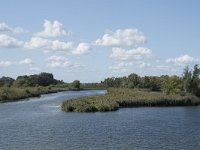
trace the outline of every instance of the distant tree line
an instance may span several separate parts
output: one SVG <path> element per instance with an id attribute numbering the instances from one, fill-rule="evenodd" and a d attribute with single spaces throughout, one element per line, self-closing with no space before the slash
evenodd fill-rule
<path id="1" fill-rule="evenodd" d="M 79 80 L 75 80 L 70 84 L 65 84 L 74 89 L 89 88 L 93 89 L 98 88 L 107 88 L 111 87 L 118 88 L 135 88 L 146 89 L 150 91 L 162 91 L 166 93 L 167 94 L 179 94 L 184 95 L 188 93 L 195 95 L 200 97 L 200 68 L 196 64 L 192 70 L 190 70 L 188 66 L 184 69 L 183 74 L 181 77 L 177 76 L 170 76 L 166 75 L 158 76 L 146 76 L 142 77 L 134 73 L 131 74 L 127 76 L 121 77 L 115 77 L 107 78 L 103 81 L 100 82 L 102 83 L 89 83 L 81 84 Z M 0 87 L 25 87 L 46 86 L 60 84 L 61 84 L 65 83 L 61 80 L 58 80 L 54 79 L 53 74 L 44 72 L 42 73 L 28 76 L 26 75 L 17 77 L 16 80 L 12 78 L 8 77 L 1 77 L 0 80 Z"/>
<path id="2" fill-rule="evenodd" d="M 193 94 L 197 96 L 200 96 L 200 68 L 196 64 L 193 69 L 194 70 L 190 70 L 187 66 L 184 70 L 182 77 L 176 76 L 170 76 L 166 75 L 160 76 L 147 76 L 141 77 L 137 74 L 133 73 L 127 76 L 121 77 L 117 77 L 107 78 L 103 81 L 101 83 L 102 86 L 105 87 L 125 88 L 140 88 L 147 89 L 153 91 L 162 91 L 166 93 L 167 94 L 184 94 L 189 93 Z"/>
<path id="3" fill-rule="evenodd" d="M 27 75 L 22 76 L 18 76 L 16 79 L 16 80 L 12 78 L 8 77 L 4 77 L 0 78 L 0 87 L 12 87 L 10 86 L 19 87 L 27 87 L 42 86 L 46 86 L 58 84 L 61 83 L 59 84 L 65 83 L 61 80 L 58 80 L 54 79 L 53 74 L 49 73 L 47 73 L 43 72 L 43 73 L 27 76 Z"/>

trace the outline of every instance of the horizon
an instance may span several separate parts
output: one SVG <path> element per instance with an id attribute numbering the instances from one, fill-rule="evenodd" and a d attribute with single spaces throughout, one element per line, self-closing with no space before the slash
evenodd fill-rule
<path id="1" fill-rule="evenodd" d="M 181 75 L 186 66 L 194 67 L 192 65 L 200 63 L 200 54 L 198 51 L 200 48 L 199 42 L 200 29 L 199 31 L 200 22 L 198 18 L 200 11 L 198 7 L 200 3 L 199 1 L 183 1 L 179 0 L 175 1 L 158 1 L 152 2 L 143 0 L 139 1 L 134 0 L 118 1 L 111 0 L 94 1 L 90 0 L 82 1 L 66 1 L 62 0 L 58 2 L 54 0 L 50 1 L 35 1 L 29 2 L 21 0 L 16 3 L 7 0 L 2 2 L 0 8 L 0 13 L 3 14 L 0 19 L 0 76 L 8 76 L 16 79 L 17 76 L 25 75 L 38 74 L 42 72 L 48 72 L 53 74 L 55 78 L 69 83 L 77 79 L 84 83 L 88 83 L 99 82 L 109 77 L 117 77 L 126 76 L 134 72 L 140 76 Z"/>

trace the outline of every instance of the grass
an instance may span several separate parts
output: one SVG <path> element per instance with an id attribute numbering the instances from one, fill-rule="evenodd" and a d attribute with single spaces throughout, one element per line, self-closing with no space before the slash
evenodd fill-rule
<path id="1" fill-rule="evenodd" d="M 42 94 L 54 93 L 62 91 L 65 91 L 69 89 L 63 85 L 52 85 L 50 86 L 44 87 L 40 86 L 36 87 L 26 87 L 22 88 L 10 87 L 1 87 L 0 90 L 0 103 L 2 103 L 16 101 L 27 98 L 32 97 L 38 97 Z"/>
<path id="2" fill-rule="evenodd" d="M 68 100 L 63 102 L 61 107 L 63 111 L 70 112 L 94 112 L 101 111 L 99 112 L 110 111 L 114 111 L 120 109 L 118 108 L 133 107 L 142 107 L 163 106 L 195 106 L 200 104 L 200 99 L 197 97 L 193 95 L 187 95 L 183 96 L 176 94 L 178 95 L 167 95 L 161 92 L 151 92 L 142 90 L 130 89 L 116 89 L 112 88 L 114 89 L 108 89 L 108 93 L 102 96 L 97 96 L 83 97 L 75 99 Z"/>

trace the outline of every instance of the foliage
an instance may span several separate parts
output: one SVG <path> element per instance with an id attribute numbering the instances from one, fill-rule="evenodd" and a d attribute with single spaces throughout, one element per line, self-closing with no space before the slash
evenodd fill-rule
<path id="1" fill-rule="evenodd" d="M 185 92 L 187 92 L 193 94 L 197 96 L 200 96 L 200 69 L 197 64 L 196 66 L 195 64 L 193 71 L 193 72 L 189 70 L 189 67 L 187 67 L 184 69 L 183 78 L 183 85 Z"/>
<path id="2" fill-rule="evenodd" d="M 63 102 L 61 107 L 63 111 L 70 112 L 86 112 L 107 111 L 112 111 L 120 109 L 118 108 L 130 107 L 151 106 L 187 106 L 196 105 L 200 104 L 200 99 L 192 95 L 181 96 L 176 94 L 167 95 L 161 92 L 149 92 L 142 90 L 133 89 L 121 88 L 111 88 L 113 89 L 108 89 L 108 93 L 106 95 L 100 96 L 83 97 L 75 99 L 68 100 Z"/>
<path id="3" fill-rule="evenodd" d="M 42 72 L 44 73 L 41 73 L 37 75 L 36 74 L 34 75 L 26 76 L 28 75 L 22 76 L 18 76 L 16 80 L 13 82 L 13 86 L 16 87 L 23 87 L 38 86 L 45 86 L 54 85 L 59 83 L 63 83 L 64 82 L 54 79 L 53 74 L 49 73 Z"/>
<path id="4" fill-rule="evenodd" d="M 9 77 L 4 77 L 0 78 L 0 102 L 3 102 L 16 101 L 20 99 L 37 96 L 39 96 L 42 94 L 50 93 L 54 93 L 59 91 L 63 91 L 68 89 L 68 86 L 62 81 L 54 79 L 53 74 L 49 73 L 41 73 L 37 75 L 33 75 L 27 76 L 28 75 L 22 76 L 18 76 L 16 80 L 13 79 Z"/>
<path id="5" fill-rule="evenodd" d="M 0 87 L 10 87 L 14 81 L 15 80 L 9 77 L 4 77 L 4 75 L 1 79 L 0 77 Z"/>
<path id="6" fill-rule="evenodd" d="M 188 66 L 184 69 L 183 76 L 183 87 L 184 91 L 190 93 L 191 91 L 191 86 L 192 76 L 192 72 L 190 71 Z"/>
<path id="7" fill-rule="evenodd" d="M 102 86 L 107 87 L 125 88 L 145 88 L 149 89 L 153 91 L 160 91 L 161 89 L 161 84 L 160 79 L 161 81 L 162 77 L 149 76 L 141 77 L 136 74 L 132 73 L 126 77 L 119 77 L 115 78 L 115 77 L 105 79 L 105 80 L 101 82 Z"/>
<path id="8" fill-rule="evenodd" d="M 182 79 L 180 77 L 176 76 L 170 76 L 172 77 L 165 78 L 162 83 L 162 87 L 163 91 L 167 94 L 177 94 L 181 92 L 181 85 Z"/>
<path id="9" fill-rule="evenodd" d="M 79 80 L 75 80 L 71 83 L 71 87 L 74 89 L 80 89 L 80 81 Z"/>
<path id="10" fill-rule="evenodd" d="M 138 88 L 147 89 L 151 91 L 162 91 L 168 94 L 175 94 L 179 93 L 182 94 L 189 93 L 193 94 L 197 96 L 200 96 L 200 69 L 197 64 L 196 66 L 195 64 L 193 71 L 189 70 L 189 66 L 184 69 L 183 75 L 182 77 L 174 76 L 166 76 L 168 75 L 158 77 L 154 76 L 147 76 L 141 77 L 136 74 L 133 73 L 127 76 L 123 77 L 117 77 L 107 78 L 103 81 L 101 83 L 102 86 L 108 88 L 112 87 L 119 88 L 130 88 L 130 89 L 134 88 Z"/>
<path id="11" fill-rule="evenodd" d="M 21 88 L 11 87 L 9 88 L 5 87 L 1 87 L 0 90 L 0 103 L 3 102 L 5 102 L 18 101 L 18 100 L 30 97 L 34 97 L 42 95 L 40 94 L 55 93 L 61 91 L 66 91 L 67 89 L 67 87 L 65 86 L 54 85 L 52 86 L 53 85 L 44 87 L 41 86 L 37 87 L 27 87 Z"/>

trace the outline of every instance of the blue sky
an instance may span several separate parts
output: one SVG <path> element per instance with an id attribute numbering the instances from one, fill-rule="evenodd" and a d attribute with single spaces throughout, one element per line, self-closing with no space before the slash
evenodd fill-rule
<path id="1" fill-rule="evenodd" d="M 78 79 L 82 82 L 98 82 L 107 77 L 116 76 L 123 76 L 134 72 L 142 76 L 147 75 L 160 75 L 164 74 L 175 75 L 173 74 L 181 75 L 183 68 L 188 65 L 191 66 L 200 62 L 200 29 L 199 31 L 200 23 L 199 17 L 200 13 L 200 2 L 196 0 L 191 1 L 187 0 L 156 0 L 152 1 L 148 0 L 86 0 L 33 0 L 20 0 L 16 1 L 6 0 L 1 0 L 0 11 L 0 76 L 9 76 L 15 78 L 20 75 L 29 74 L 34 74 L 42 72 L 52 72 L 56 78 L 69 82 Z"/>

